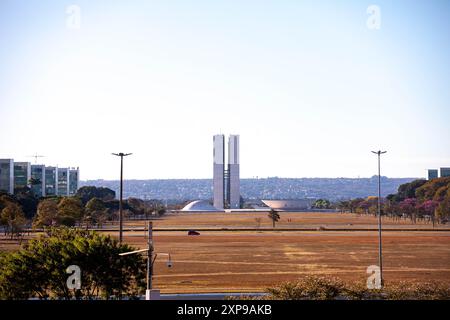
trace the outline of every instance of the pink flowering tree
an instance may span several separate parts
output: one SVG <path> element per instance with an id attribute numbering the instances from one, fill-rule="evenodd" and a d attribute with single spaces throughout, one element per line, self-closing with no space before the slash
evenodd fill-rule
<path id="1" fill-rule="evenodd" d="M 416 219 L 418 207 L 418 203 L 416 199 L 414 198 L 408 198 L 400 202 L 399 207 L 402 212 L 410 216 L 413 223 L 416 223 Z"/>
<path id="2" fill-rule="evenodd" d="M 435 223 L 435 211 L 439 204 L 439 202 L 432 200 L 427 200 L 418 206 L 419 212 L 423 213 L 422 214 L 430 216 L 431 219 L 434 227 Z"/>

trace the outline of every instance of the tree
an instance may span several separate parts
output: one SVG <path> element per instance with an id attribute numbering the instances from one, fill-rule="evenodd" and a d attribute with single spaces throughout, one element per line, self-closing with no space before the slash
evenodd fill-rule
<path id="1" fill-rule="evenodd" d="M 7 206 L 12 203 L 18 204 L 18 203 L 14 196 L 10 194 L 5 193 L 1 191 L 0 192 L 0 212 Z"/>
<path id="2" fill-rule="evenodd" d="M 22 187 L 24 188 L 19 188 L 15 189 L 15 197 L 22 208 L 24 214 L 26 218 L 30 219 L 34 217 L 36 214 L 39 201 L 31 189 L 27 187 Z"/>
<path id="3" fill-rule="evenodd" d="M 154 214 L 155 213 L 160 217 L 164 215 L 167 211 L 165 207 L 164 206 L 160 206 L 160 207 L 155 208 Z"/>
<path id="4" fill-rule="evenodd" d="M 439 189 L 443 187 L 449 188 L 450 186 L 450 177 L 442 177 L 440 178 L 434 179 L 429 181 L 416 190 L 415 195 L 416 198 L 421 201 L 430 200 L 432 200 L 435 196 Z"/>
<path id="5" fill-rule="evenodd" d="M 369 212 L 369 208 L 370 208 L 372 204 L 368 200 L 364 200 L 360 202 L 359 201 L 355 210 L 357 213 L 361 213 L 368 214 Z"/>
<path id="6" fill-rule="evenodd" d="M 427 181 L 427 180 L 422 179 L 418 179 L 413 181 L 409 183 L 403 184 L 399 186 L 398 191 L 396 198 L 396 201 L 400 202 L 408 198 L 412 198 L 416 197 L 416 190 L 421 187 L 428 182 Z"/>
<path id="7" fill-rule="evenodd" d="M 40 228 L 57 224 L 58 208 L 57 198 L 47 198 L 49 199 L 44 199 L 40 201 L 37 210 L 37 214 L 33 222 L 33 228 Z"/>
<path id="8" fill-rule="evenodd" d="M 327 209 L 331 208 L 331 204 L 329 200 L 323 199 L 318 199 L 313 203 L 312 207 L 318 209 Z"/>
<path id="9" fill-rule="evenodd" d="M 366 198 L 367 213 L 370 214 L 377 215 L 378 211 L 377 212 L 378 206 L 378 197 L 374 196 L 370 196 Z M 383 204 L 383 199 L 384 201 L 383 197 L 380 202 Z"/>
<path id="10" fill-rule="evenodd" d="M 63 197 L 58 204 L 58 215 L 57 220 L 59 225 L 73 226 L 77 222 L 81 221 L 83 217 L 84 213 L 84 208 L 82 204 L 81 200 L 75 197 Z"/>
<path id="11" fill-rule="evenodd" d="M 153 200 L 148 200 L 145 202 L 148 209 L 151 214 L 161 216 L 164 215 L 166 212 L 166 208 L 162 202 L 160 200 L 152 199 Z"/>
<path id="12" fill-rule="evenodd" d="M 450 191 L 450 184 L 441 187 L 437 189 L 433 197 L 433 200 L 437 202 L 441 202 L 444 201 L 447 196 L 447 195 Z"/>
<path id="13" fill-rule="evenodd" d="M 280 216 L 277 211 L 271 208 L 269 212 L 268 217 L 272 220 L 273 226 L 274 229 L 275 227 L 275 223 L 279 221 L 280 220 Z"/>
<path id="14" fill-rule="evenodd" d="M 23 228 L 27 221 L 21 208 L 18 204 L 10 203 L 1 211 L 0 220 L 0 224 L 6 226 L 6 233 L 11 233 L 11 239 L 13 239 L 15 235 L 18 237 L 23 229 Z"/>
<path id="15" fill-rule="evenodd" d="M 108 214 L 108 210 L 105 205 L 105 203 L 101 200 L 97 198 L 91 198 L 93 199 L 89 200 L 85 207 L 85 213 L 84 220 L 86 223 L 86 228 L 88 228 L 88 224 L 91 223 L 95 223 L 99 225 L 101 227 L 102 224 L 107 220 Z"/>
<path id="16" fill-rule="evenodd" d="M 360 205 L 362 203 L 365 201 L 363 198 L 357 198 L 349 201 L 349 205 L 350 213 L 354 213 Z"/>
<path id="17" fill-rule="evenodd" d="M 145 213 L 145 203 L 143 200 L 136 198 L 130 197 L 126 201 L 130 208 L 130 210 L 134 213 L 132 214 L 137 214 L 141 215 Z"/>
<path id="18" fill-rule="evenodd" d="M 417 200 L 414 198 L 408 198 L 400 202 L 399 206 L 401 210 L 405 213 L 410 216 L 413 223 L 416 223 L 417 209 Z"/>
<path id="19" fill-rule="evenodd" d="M 84 186 L 77 190 L 76 197 L 78 197 L 82 202 L 83 206 L 87 204 L 87 202 L 93 198 L 98 198 L 105 201 L 114 200 L 115 198 L 115 191 L 112 190 L 108 188 L 102 187 L 88 186 Z"/>
<path id="20" fill-rule="evenodd" d="M 439 204 L 439 202 L 432 200 L 428 200 L 418 206 L 419 212 L 421 212 L 425 215 L 429 216 L 431 219 L 434 228 L 435 224 L 435 211 Z"/>
<path id="21" fill-rule="evenodd" d="M 346 201 L 342 200 L 344 201 L 339 201 L 336 207 L 338 208 L 336 209 L 339 209 L 341 213 L 343 213 L 347 211 L 350 211 L 350 201 Z"/>
<path id="22" fill-rule="evenodd" d="M 105 236 L 92 232 L 61 227 L 49 229 L 46 234 L 29 242 L 19 251 L 3 255 L 0 259 L 0 298 L 4 299 L 53 298 L 61 298 L 65 299 L 78 298 L 88 299 L 97 298 L 120 298 L 124 293 L 128 296 L 135 296 L 143 291 L 145 280 L 145 259 L 140 255 L 119 256 L 119 253 L 135 250 L 126 244 L 120 244 L 109 236 Z M 82 271 L 81 289 L 73 292 L 67 288 L 66 281 L 68 277 L 66 270 L 69 265 L 78 265 Z"/>
<path id="23" fill-rule="evenodd" d="M 395 220 L 399 218 L 399 210 L 398 205 L 394 200 L 393 202 L 392 197 L 386 200 L 382 206 L 382 211 Z"/>
<path id="24" fill-rule="evenodd" d="M 449 217 L 450 217 L 450 200 L 446 199 L 440 203 L 436 209 L 436 215 L 439 220 L 440 223 L 445 223 L 447 222 Z"/>

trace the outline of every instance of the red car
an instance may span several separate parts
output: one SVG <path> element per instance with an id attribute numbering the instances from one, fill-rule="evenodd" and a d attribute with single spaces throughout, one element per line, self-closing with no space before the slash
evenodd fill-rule
<path id="1" fill-rule="evenodd" d="M 189 230 L 188 233 L 188 235 L 200 235 L 200 233 L 194 230 Z"/>

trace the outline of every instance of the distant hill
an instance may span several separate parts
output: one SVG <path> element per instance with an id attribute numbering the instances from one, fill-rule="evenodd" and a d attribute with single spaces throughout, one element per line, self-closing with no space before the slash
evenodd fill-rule
<path id="1" fill-rule="evenodd" d="M 241 179 L 241 195 L 247 200 L 272 199 L 324 198 L 334 201 L 344 199 L 372 196 L 377 194 L 377 175 L 370 178 L 279 178 Z M 212 179 L 166 179 L 162 180 L 124 180 L 124 198 L 133 197 L 145 199 L 158 199 L 175 202 L 197 199 L 203 199 L 207 200 L 212 198 Z M 396 193 L 399 185 L 413 181 L 418 178 L 393 178 L 381 177 L 382 196 Z M 119 180 L 89 180 L 80 182 L 80 186 L 88 186 L 107 187 L 119 193 Z"/>

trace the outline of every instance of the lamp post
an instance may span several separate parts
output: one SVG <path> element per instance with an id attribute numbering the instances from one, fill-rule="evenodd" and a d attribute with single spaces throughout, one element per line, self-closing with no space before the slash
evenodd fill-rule
<path id="1" fill-rule="evenodd" d="M 152 280 L 153 272 L 153 266 L 158 254 L 154 255 L 153 238 L 153 225 L 150 220 L 147 224 L 147 233 L 148 231 L 147 240 L 147 248 L 119 254 L 120 256 L 124 256 L 132 254 L 147 252 L 146 288 L 146 300 L 159 299 L 159 290 L 153 290 Z M 171 268 L 172 266 L 171 256 L 170 253 L 159 253 L 159 255 L 168 255 L 167 267 Z M 154 294 L 152 296 L 152 290 Z"/>
<path id="2" fill-rule="evenodd" d="M 379 258 L 380 278 L 380 282 L 381 288 L 383 285 L 383 278 L 382 257 L 382 237 L 381 232 L 382 228 L 381 223 L 381 185 L 380 164 L 380 158 L 381 154 L 385 154 L 387 152 L 385 151 L 373 151 L 371 152 L 378 155 L 378 201 L 377 205 L 378 217 L 378 227 L 379 231 L 378 235 L 379 245 Z"/>
<path id="3" fill-rule="evenodd" d="M 133 153 L 124 154 L 126 153 L 112 153 L 112 155 L 118 156 L 121 158 L 120 173 L 120 191 L 119 210 L 119 243 L 122 243 L 123 233 L 123 216 L 122 212 L 123 192 L 123 157 L 131 155 Z"/>

